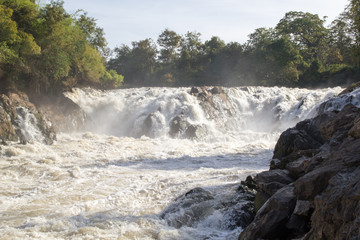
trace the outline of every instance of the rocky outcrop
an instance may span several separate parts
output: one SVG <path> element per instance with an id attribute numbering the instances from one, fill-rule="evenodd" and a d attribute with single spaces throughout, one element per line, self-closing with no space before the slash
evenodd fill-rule
<path id="1" fill-rule="evenodd" d="M 34 97 L 34 95 L 31 99 L 39 110 L 42 112 L 45 117 L 51 121 L 56 132 L 71 132 L 80 130 L 84 130 L 87 117 L 86 113 L 76 104 L 71 100 L 63 95 L 64 94 L 60 94 L 56 96 L 46 96 L 46 95 Z"/>
<path id="2" fill-rule="evenodd" d="M 4 144 L 7 141 L 20 141 L 22 144 L 30 141 L 39 141 L 51 145 L 56 138 L 55 132 L 51 124 L 35 107 L 29 100 L 26 94 L 18 92 L 8 92 L 10 93 L 0 95 L 0 139 Z"/>
<path id="3" fill-rule="evenodd" d="M 234 110 L 228 99 L 228 97 L 223 88 L 217 86 L 213 87 L 191 87 L 190 94 L 198 98 L 203 109 L 208 119 L 221 119 L 222 116 L 216 114 L 226 114 L 226 116 L 230 116 L 234 115 Z M 214 109 L 217 110 L 219 111 L 214 111 Z"/>
<path id="4" fill-rule="evenodd" d="M 360 109 L 350 103 L 341 109 L 329 112 L 324 110 L 325 106 L 320 106 L 320 115 L 312 119 L 300 122 L 293 128 L 289 129 L 282 133 L 276 145 L 272 162 L 269 171 L 261 173 L 254 177 L 254 182 L 257 192 L 255 201 L 259 206 L 254 221 L 240 234 L 239 239 L 301 239 L 305 240 L 316 239 L 360 239 Z"/>

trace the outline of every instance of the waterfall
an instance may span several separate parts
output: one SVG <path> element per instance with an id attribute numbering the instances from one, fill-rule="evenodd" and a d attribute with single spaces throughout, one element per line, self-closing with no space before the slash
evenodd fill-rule
<path id="1" fill-rule="evenodd" d="M 0 195 L 0 235 L 7 239 L 158 239 L 162 240 L 179 239 L 235 240 L 251 217 L 250 213 L 252 195 L 239 186 L 246 177 L 268 169 L 275 144 L 282 131 L 302 120 L 325 111 L 337 110 L 349 103 L 360 105 L 360 94 L 356 92 L 336 97 L 342 89 L 332 88 L 311 90 L 307 89 L 272 87 L 243 87 L 233 88 L 211 87 L 188 88 L 142 88 L 113 90 L 75 89 L 64 94 L 80 107 L 87 117 L 84 131 L 58 133 L 56 141 L 51 146 L 35 140 L 41 138 L 34 115 L 25 108 L 17 108 L 18 124 L 25 137 L 32 140 L 26 145 L 11 142 L 0 148 L 2 175 L 0 189 L 4 194 Z"/>
<path id="2" fill-rule="evenodd" d="M 140 137 L 144 135 L 153 138 L 167 136 L 175 138 L 193 138 L 210 141 L 231 139 L 248 131 L 269 133 L 282 131 L 299 121 L 314 116 L 320 103 L 334 96 L 340 92 L 341 88 L 333 88 L 314 90 L 300 89 L 296 88 L 292 89 L 277 87 L 268 88 L 264 87 L 252 87 L 234 88 L 204 87 L 202 88 L 145 88 L 102 91 L 88 88 L 84 89 L 75 89 L 71 92 L 66 93 L 66 96 L 80 106 L 88 115 L 87 130 L 99 133 L 117 136 Z"/>

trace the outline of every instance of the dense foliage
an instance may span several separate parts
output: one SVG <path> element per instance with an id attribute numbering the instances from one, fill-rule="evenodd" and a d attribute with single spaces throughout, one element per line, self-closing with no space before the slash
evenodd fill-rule
<path id="1" fill-rule="evenodd" d="M 68 89 L 75 86 L 84 85 L 93 85 L 101 87 L 119 87 L 122 83 L 123 77 L 113 70 L 107 71 L 105 66 L 106 62 L 104 55 L 106 51 L 106 42 L 102 29 L 96 26 L 95 19 L 88 17 L 86 13 L 80 11 L 73 15 L 68 15 L 63 6 L 63 1 L 53 1 L 41 8 L 34 0 L 0 0 L 0 76 L 1 90 L 15 88 L 32 93 L 54 93 Z"/>
<path id="2" fill-rule="evenodd" d="M 32 93 L 56 93 L 77 86 L 93 86 L 108 88 L 125 86 L 171 86 L 214 85 L 237 86 L 241 85 L 288 86 L 312 87 L 347 84 L 360 78 L 360 11 L 359 0 L 350 0 L 343 13 L 326 28 L 324 19 L 315 14 L 294 11 L 286 13 L 274 28 L 259 28 L 249 35 L 249 39 L 244 45 L 233 41 L 227 44 L 216 36 L 202 43 L 199 32 L 187 32 L 184 36 L 166 28 L 155 41 L 149 39 L 133 42 L 131 47 L 123 45 L 114 49 L 110 60 L 105 61 L 112 53 L 106 46 L 103 29 L 98 27 L 94 18 L 90 17 L 83 10 L 71 15 L 66 12 L 62 0 L 55 0 L 41 8 L 34 0 L 0 0 L 0 90 L 15 88 Z"/>
<path id="3" fill-rule="evenodd" d="M 157 38 L 157 44 L 151 39 L 133 42 L 131 47 L 123 45 L 114 50 L 114 56 L 108 63 L 109 68 L 124 76 L 124 83 L 128 86 L 177 86 L 200 85 L 226 85 L 230 86 L 247 85 L 260 85 L 271 86 L 275 85 L 309 87 L 341 85 L 358 80 L 359 76 L 360 42 L 359 0 L 351 0 L 341 15 L 328 27 L 324 27 L 325 21 L 315 14 L 293 11 L 287 13 L 274 28 L 258 28 L 249 36 L 249 40 L 244 44 L 233 42 L 227 44 L 218 37 L 212 37 L 209 41 L 201 42 L 199 32 L 189 32 L 182 36 L 166 28 Z"/>

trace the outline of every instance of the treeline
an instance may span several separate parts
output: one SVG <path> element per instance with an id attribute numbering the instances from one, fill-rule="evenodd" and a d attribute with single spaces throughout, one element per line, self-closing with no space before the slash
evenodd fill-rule
<path id="1" fill-rule="evenodd" d="M 63 1 L 54 1 L 42 7 L 35 3 L 35 0 L 0 0 L 0 90 L 5 90 L 13 88 L 36 94 L 53 94 L 77 86 L 120 87 L 124 78 L 113 70 L 107 71 L 106 66 L 106 55 L 109 51 L 106 46 L 103 30 L 96 25 L 95 19 L 90 17 L 83 11 L 79 11 L 72 15 L 68 14 L 63 7 Z"/>
<path id="2" fill-rule="evenodd" d="M 159 36 L 157 40 L 147 39 L 132 43 L 132 46 L 123 45 L 111 51 L 107 46 L 103 30 L 97 26 L 94 18 L 90 17 L 82 10 L 70 15 L 65 11 L 62 0 L 57 0 L 40 7 L 34 0 L 0 0 L 0 91 L 14 88 L 34 94 L 53 94 L 78 86 L 92 86 L 104 88 L 151 86 L 221 85 L 228 86 L 251 85 L 302 87 L 309 87 L 339 85 L 360 79 L 359 63 L 360 59 L 360 12 L 359 0 L 350 0 L 343 13 L 328 27 L 324 27 L 325 21 L 315 14 L 300 12 L 288 12 L 274 28 L 259 28 L 252 33 L 246 43 L 231 42 L 227 44 L 216 36 L 202 43 L 199 32 L 189 32 L 182 36 L 166 28 Z"/>
<path id="3" fill-rule="evenodd" d="M 126 86 L 177 86 L 200 85 L 215 85 L 236 86 L 241 85 L 288 86 L 311 87 L 340 85 L 359 80 L 360 42 L 360 14 L 359 0 L 351 0 L 341 15 L 328 27 L 324 27 L 325 21 L 315 14 L 300 12 L 288 12 L 274 28 L 258 28 L 249 36 L 249 40 L 244 44 L 233 42 L 227 44 L 218 37 L 212 37 L 209 41 L 201 42 L 199 32 L 189 32 L 184 35 L 180 35 L 173 31 L 166 29 L 160 34 L 156 42 L 151 39 L 133 42 L 131 47 L 123 45 L 114 50 L 114 57 L 107 63 L 109 68 L 124 76 L 124 82 Z"/>

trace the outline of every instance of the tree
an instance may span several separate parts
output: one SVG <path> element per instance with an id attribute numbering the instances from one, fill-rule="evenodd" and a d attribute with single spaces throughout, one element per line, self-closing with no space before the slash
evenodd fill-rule
<path id="1" fill-rule="evenodd" d="M 176 59 L 179 46 L 180 46 L 181 36 L 179 35 L 175 32 L 168 29 L 165 29 L 159 36 L 157 42 L 162 48 L 161 50 L 160 48 L 160 53 L 159 60 L 165 63 L 169 63 Z"/>
<path id="2" fill-rule="evenodd" d="M 97 26 L 95 18 L 87 16 L 87 12 L 83 12 L 75 21 L 85 35 L 86 39 L 92 47 L 96 48 L 100 52 L 104 53 L 107 51 L 106 48 L 107 44 L 106 40 L 104 36 L 104 30 L 101 28 Z"/>
<path id="3" fill-rule="evenodd" d="M 156 63 L 156 59 L 157 51 L 155 43 L 150 39 L 146 39 L 136 42 L 132 42 L 132 48 L 125 45 L 119 48 L 115 48 L 115 57 L 109 61 L 108 65 L 109 69 L 115 70 L 118 74 L 121 72 L 124 76 L 124 83 L 133 86 L 142 86 L 151 85 L 152 78 L 155 73 Z"/>
<path id="4" fill-rule="evenodd" d="M 348 37 L 348 38 L 352 40 L 352 50 L 354 58 L 355 65 L 360 68 L 360 4 L 359 0 L 350 0 L 344 11 L 341 15 L 339 21 L 340 21 L 345 25 L 344 28 Z"/>
<path id="5" fill-rule="evenodd" d="M 27 5 L 31 10 L 34 7 L 30 4 L 26 5 L 26 1 L 18 1 L 14 2 L 10 1 L 2 1 L 0 7 L 0 79 L 2 88 L 15 87 L 16 84 L 24 86 L 25 84 L 25 79 L 20 79 L 19 75 L 30 72 L 28 65 L 29 59 L 32 55 L 36 55 L 40 53 L 40 48 L 36 43 L 32 34 L 25 32 L 17 27 L 19 26 L 15 20 L 19 15 L 16 11 L 20 9 L 24 13 L 24 17 L 27 18 L 26 9 Z"/>
<path id="6" fill-rule="evenodd" d="M 328 30 L 324 26 L 325 18 L 320 20 L 319 15 L 315 14 L 300 12 L 293 11 L 286 13 L 284 18 L 277 24 L 276 29 L 280 35 L 288 35 L 293 43 L 294 42 L 299 49 L 305 61 L 309 63 L 317 59 L 324 61 L 326 58 L 328 47 Z"/>

